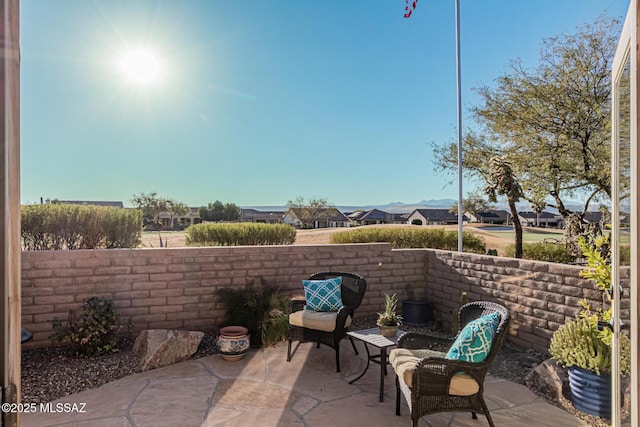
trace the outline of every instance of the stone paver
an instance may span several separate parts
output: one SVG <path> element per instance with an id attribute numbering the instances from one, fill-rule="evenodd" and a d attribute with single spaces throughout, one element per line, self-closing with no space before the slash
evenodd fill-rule
<path id="1" fill-rule="evenodd" d="M 152 426 L 211 427 L 252 426 L 317 427 L 346 425 L 370 427 L 411 426 L 407 404 L 403 399 L 400 418 L 395 415 L 395 376 L 390 367 L 385 382 L 385 401 L 379 402 L 379 366 L 373 363 L 366 374 L 353 385 L 347 383 L 365 368 L 364 355 L 355 356 L 349 342 L 345 340 L 341 353 L 341 373 L 335 372 L 334 350 L 323 346 L 318 349 L 312 344 L 300 345 L 292 361 L 286 363 L 286 344 L 259 350 L 252 350 L 242 361 L 228 362 L 217 355 L 157 369 L 123 378 L 95 389 L 69 396 L 52 403 L 86 403 L 86 413 L 46 413 L 22 414 L 22 427 L 141 427 Z M 525 387 L 505 380 L 488 377 L 485 383 L 485 397 L 496 425 L 503 427 L 576 427 L 586 425 L 566 412 L 541 400 Z M 418 425 L 433 427 L 483 427 L 489 425 L 482 414 L 474 421 L 469 413 L 441 413 L 422 417 Z"/>

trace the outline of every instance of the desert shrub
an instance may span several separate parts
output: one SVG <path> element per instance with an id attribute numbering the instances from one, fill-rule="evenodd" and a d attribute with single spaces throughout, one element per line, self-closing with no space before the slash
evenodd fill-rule
<path id="1" fill-rule="evenodd" d="M 333 234 L 331 238 L 331 243 L 341 244 L 352 243 L 361 243 L 386 242 L 391 243 L 393 248 L 428 248 L 450 250 L 457 250 L 458 244 L 458 236 L 457 231 L 445 231 L 444 229 L 410 228 L 375 227 L 373 228 L 361 228 Z M 482 238 L 471 233 L 463 232 L 463 250 L 466 252 L 481 253 L 485 253 L 485 245 Z"/>
<path id="2" fill-rule="evenodd" d="M 186 232 L 186 244 L 189 246 L 221 246 L 244 245 L 274 245 L 291 244 L 295 241 L 296 235 L 296 229 L 290 225 L 278 224 L 246 223 L 203 223 L 194 225 L 188 228 Z"/>
<path id="3" fill-rule="evenodd" d="M 118 339 L 117 334 L 120 328 L 119 323 L 119 316 L 111 300 L 96 297 L 85 299 L 78 319 L 71 310 L 66 325 L 60 319 L 53 319 L 52 324 L 54 332 L 49 338 L 55 339 L 61 343 L 69 345 L 75 354 L 93 357 L 117 350 Z"/>
<path id="4" fill-rule="evenodd" d="M 260 282 L 257 286 L 252 283 L 243 288 L 220 288 L 217 293 L 223 298 L 226 308 L 226 315 L 221 326 L 238 325 L 246 327 L 251 335 L 251 346 L 260 347 L 283 341 L 288 335 L 288 298 L 283 294 L 279 294 L 277 286 L 267 285 L 261 277 Z"/>
<path id="5" fill-rule="evenodd" d="M 574 261 L 574 258 L 569 249 L 563 244 L 539 242 L 535 243 L 527 243 L 523 244 L 523 258 L 532 260 L 543 261 L 558 263 L 570 263 Z M 515 257 L 515 247 L 513 244 L 506 247 L 505 252 L 506 256 L 511 257 Z"/>
<path id="6" fill-rule="evenodd" d="M 628 245 L 620 245 L 619 249 L 620 263 L 622 265 L 628 266 L 630 265 L 631 257 L 631 247 Z"/>
<path id="7" fill-rule="evenodd" d="M 137 209 L 125 209 L 111 208 L 105 212 L 102 228 L 104 232 L 104 248 L 135 248 L 140 245 L 142 225 L 143 223 L 142 212 Z"/>
<path id="8" fill-rule="evenodd" d="M 21 206 L 21 230 L 22 246 L 24 250 L 42 250 L 114 248 L 138 247 L 142 229 L 142 217 L 140 211 L 120 208 L 83 205 L 59 204 Z"/>

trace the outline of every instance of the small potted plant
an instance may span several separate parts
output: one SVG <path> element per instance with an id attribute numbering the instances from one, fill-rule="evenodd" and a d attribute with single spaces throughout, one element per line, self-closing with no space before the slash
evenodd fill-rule
<path id="1" fill-rule="evenodd" d="M 579 303 L 582 308 L 577 317 L 560 326 L 552 336 L 549 352 L 558 364 L 569 369 L 569 381 L 573 404 L 577 409 L 590 414 L 606 418 L 611 418 L 611 408 L 612 330 L 604 325 L 611 321 L 611 308 L 605 309 L 601 308 L 593 309 L 584 298 Z M 608 244 L 608 239 L 603 237 L 595 240 L 595 246 L 586 245 L 584 241 L 580 242 L 587 265 L 580 273 L 581 276 L 594 281 L 596 287 L 603 292 L 610 302 L 611 276 L 611 268 L 600 250 Z M 626 334 L 620 334 L 620 367 L 623 375 L 629 375 L 631 361 L 630 350 L 630 339 Z"/>
<path id="2" fill-rule="evenodd" d="M 377 324 L 379 327 L 381 335 L 388 337 L 393 337 L 397 332 L 398 328 L 402 323 L 402 317 L 396 313 L 397 305 L 398 301 L 395 294 L 391 295 L 389 294 L 385 294 L 385 307 L 384 311 L 378 314 Z"/>

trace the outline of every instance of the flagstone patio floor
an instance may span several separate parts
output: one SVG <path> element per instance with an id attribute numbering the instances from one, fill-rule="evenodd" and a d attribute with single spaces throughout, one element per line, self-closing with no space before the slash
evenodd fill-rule
<path id="1" fill-rule="evenodd" d="M 348 340 L 344 340 L 341 352 L 341 373 L 335 372 L 335 360 L 333 350 L 324 346 L 318 348 L 309 343 L 300 345 L 291 362 L 286 362 L 286 343 L 259 350 L 251 350 L 243 359 L 233 362 L 226 361 L 219 355 L 188 361 L 126 377 L 97 388 L 63 398 L 21 416 L 21 425 L 26 427 L 47 426 L 105 427 L 220 426 L 303 426 L 308 427 L 333 426 L 411 426 L 411 420 L 406 402 L 402 401 L 401 416 L 395 416 L 395 383 L 393 369 L 389 368 L 385 381 L 385 401 L 379 403 L 380 366 L 372 364 L 364 376 L 352 385 L 348 382 L 363 372 L 366 364 L 364 350 L 356 357 Z M 539 398 L 524 386 L 498 378 L 488 377 L 485 382 L 485 396 L 495 424 L 502 427 L 543 427 L 586 426 L 584 422 Z M 482 414 L 474 421 L 469 413 L 441 413 L 423 417 L 420 426 L 441 427 L 483 427 L 489 424 Z"/>

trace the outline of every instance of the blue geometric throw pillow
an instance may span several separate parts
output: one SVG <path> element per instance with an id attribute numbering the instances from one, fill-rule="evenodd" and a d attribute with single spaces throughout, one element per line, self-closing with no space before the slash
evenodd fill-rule
<path id="1" fill-rule="evenodd" d="M 448 359 L 479 363 L 483 362 L 486 358 L 491 348 L 492 342 L 496 334 L 500 320 L 500 316 L 497 312 L 481 317 L 470 322 L 464 327 L 444 358 Z"/>
<path id="2" fill-rule="evenodd" d="M 342 276 L 324 280 L 303 280 L 302 282 L 304 287 L 307 309 L 325 312 L 337 311 L 343 306 L 341 294 L 341 286 Z"/>

